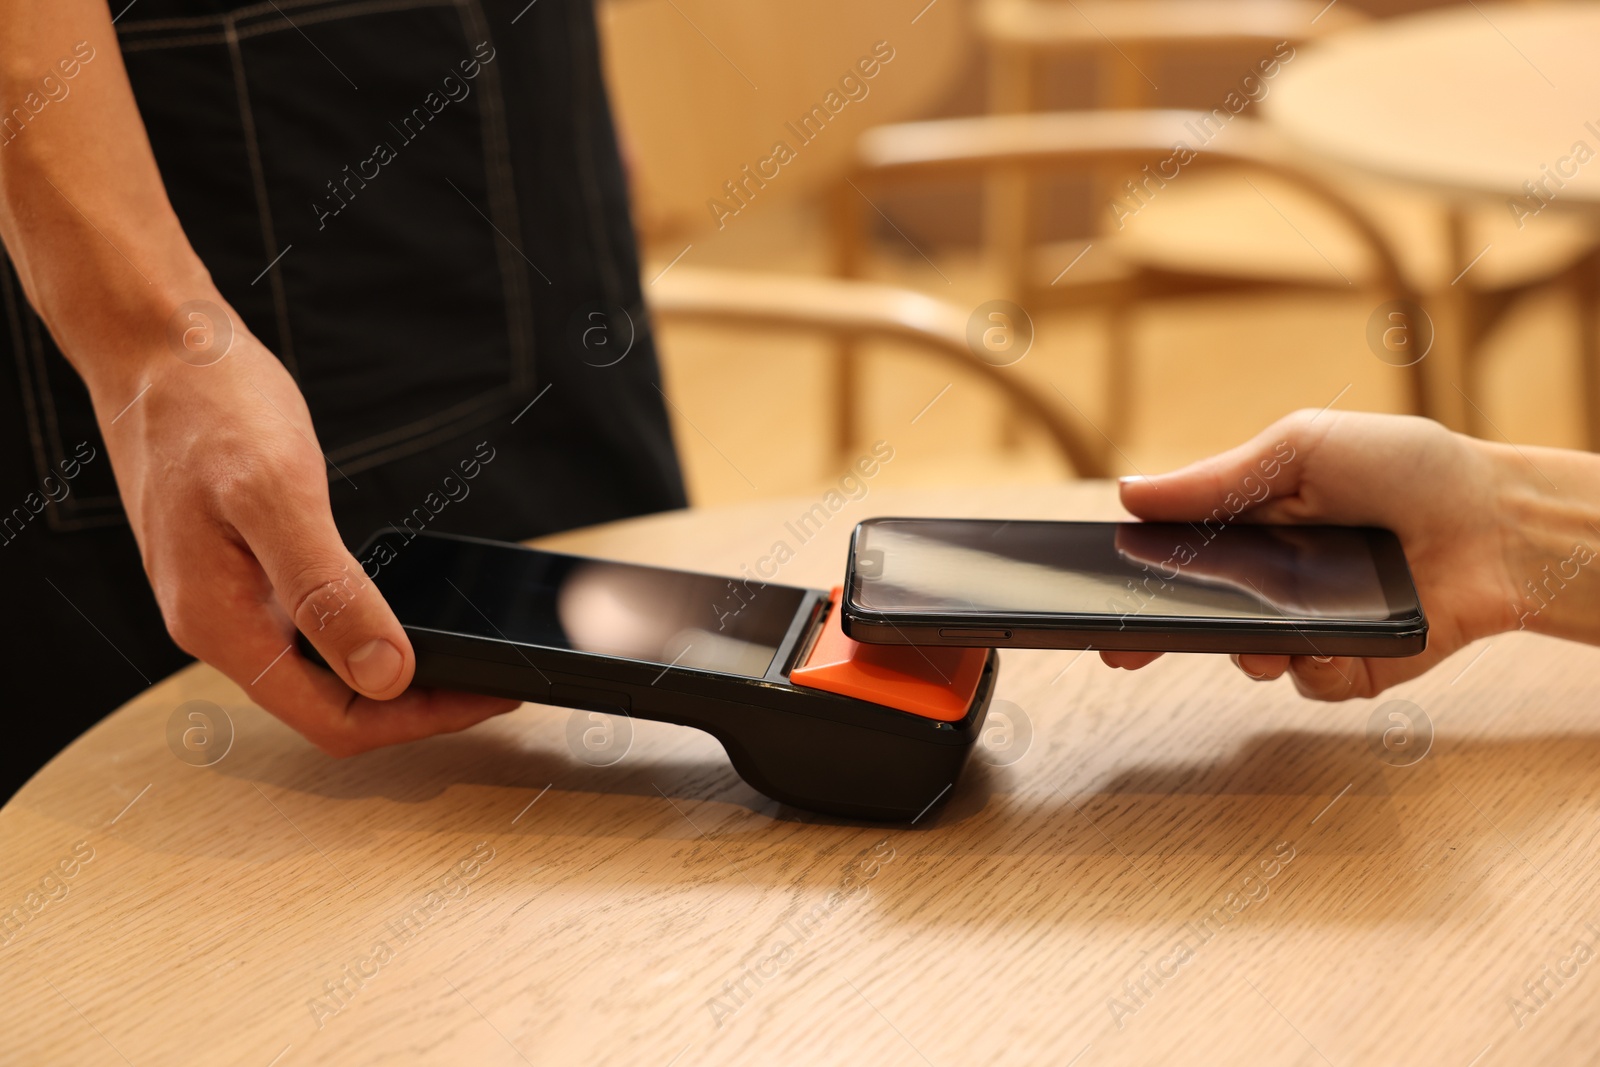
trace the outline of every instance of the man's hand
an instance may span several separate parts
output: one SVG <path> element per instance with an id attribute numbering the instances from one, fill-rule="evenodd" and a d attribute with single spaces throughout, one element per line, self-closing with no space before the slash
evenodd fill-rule
<path id="1" fill-rule="evenodd" d="M 96 397 L 96 406 L 123 500 L 169 632 L 183 649 L 223 671 L 257 702 L 331 755 L 341 756 L 463 728 L 518 706 L 504 699 L 425 690 L 406 691 L 416 665 L 411 645 L 390 607 L 341 540 L 331 515 L 326 468 L 303 398 L 280 363 L 236 323 L 240 333 L 228 355 L 212 365 L 194 366 L 164 352 L 150 365 L 147 391 L 111 424 L 122 398 Z M 297 627 L 337 673 L 337 677 L 305 660 L 293 645 Z"/>
<path id="2" fill-rule="evenodd" d="M 1400 535 L 1429 624 L 1428 649 L 1419 656 L 1395 659 L 1266 655 L 1236 655 L 1233 660 L 1251 677 L 1267 681 L 1289 673 L 1302 695 L 1329 700 L 1371 696 L 1420 674 L 1472 640 L 1518 626 L 1519 572 L 1532 564 L 1522 534 L 1507 523 L 1506 494 L 1521 482 L 1518 458 L 1420 418 L 1356 413 L 1302 411 L 1281 420 L 1242 446 L 1166 475 L 1122 480 L 1123 505 L 1143 520 L 1201 520 L 1219 509 L 1225 518 L 1264 481 L 1271 493 L 1230 521 L 1382 526 Z M 1101 652 L 1104 662 L 1133 670 L 1153 661 L 1159 653 Z M 1282 464 L 1275 477 L 1263 480 L 1261 462 L 1276 459 Z"/>
<path id="3" fill-rule="evenodd" d="M 129 518 L 169 631 L 182 648 L 221 669 L 259 703 L 329 753 L 343 755 L 464 727 L 516 705 L 500 699 L 406 690 L 415 669 L 412 648 L 393 614 L 338 536 L 330 510 L 326 469 L 302 396 L 283 366 L 233 317 L 233 344 L 198 367 L 172 349 L 167 329 L 176 309 L 192 302 L 225 306 L 172 210 L 129 84 L 108 7 L 102 0 L 0 1 L 0 101 L 18 102 L 62 55 L 94 55 L 77 76 L 70 106 L 56 107 L 0 151 L 0 233 L 26 295 L 89 388 Z M 297 624 L 339 675 L 312 666 L 291 647 Z"/>

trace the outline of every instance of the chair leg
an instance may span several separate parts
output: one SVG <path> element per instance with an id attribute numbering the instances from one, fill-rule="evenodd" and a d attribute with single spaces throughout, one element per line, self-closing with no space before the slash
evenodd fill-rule
<path id="1" fill-rule="evenodd" d="M 1417 365 L 1426 389 L 1427 403 L 1423 410 L 1450 429 L 1468 433 L 1475 432 L 1477 420 L 1466 384 L 1464 370 L 1474 348 L 1472 297 L 1463 287 L 1447 284 L 1430 293 L 1423 303 L 1433 321 L 1434 335 L 1432 351 Z M 1457 268 L 1465 267 L 1465 219 L 1461 208 L 1452 207 L 1449 216 L 1449 262 Z"/>
<path id="2" fill-rule="evenodd" d="M 1115 442 L 1125 439 L 1133 421 L 1135 365 L 1132 339 L 1134 303 L 1130 294 L 1118 294 L 1111 298 L 1107 306 L 1108 346 L 1106 369 L 1106 399 L 1102 470 L 1107 471 L 1115 469 L 1120 458 Z"/>
<path id="3" fill-rule="evenodd" d="M 859 422 L 859 398 L 860 378 L 856 364 L 861 355 L 860 337 L 845 331 L 834 336 L 831 371 L 835 428 L 833 446 L 835 464 L 841 466 L 851 462 L 850 452 Z M 834 272 L 840 278 L 859 278 L 865 273 L 866 241 L 862 216 L 862 194 L 854 184 L 847 182 L 833 189 L 830 218 L 833 235 Z"/>
<path id="4" fill-rule="evenodd" d="M 860 340 L 851 335 L 841 334 L 835 341 L 833 357 L 833 401 L 835 428 L 833 444 L 835 466 L 842 467 L 849 464 L 859 421 L 860 384 L 857 363 L 860 356 Z"/>
<path id="5" fill-rule="evenodd" d="M 1586 441 L 1589 451 L 1600 452 L 1600 253 L 1592 253 L 1573 270 L 1573 287 L 1579 322 L 1579 355 L 1581 366 Z"/>
<path id="6" fill-rule="evenodd" d="M 1482 296 L 1469 290 L 1462 294 L 1456 313 L 1456 327 L 1461 332 L 1457 344 L 1458 360 L 1457 369 L 1464 408 L 1462 414 L 1466 430 L 1474 435 L 1485 436 L 1485 417 L 1478 407 L 1479 399 L 1484 395 L 1480 387 L 1483 346 L 1487 331 L 1487 322 L 1481 302 Z"/>
<path id="7" fill-rule="evenodd" d="M 1032 177 L 1020 168 L 999 168 L 985 178 L 982 206 L 982 245 L 986 269 L 999 269 L 1005 279 L 1005 298 L 1020 300 L 1027 282 L 1025 262 L 1033 191 Z M 997 48 L 991 50 L 989 58 L 989 111 L 996 114 L 1029 112 L 1034 108 L 1034 69 L 1032 51 Z"/>
<path id="8" fill-rule="evenodd" d="M 1406 368 L 1407 377 L 1406 384 L 1408 404 L 1408 413 L 1428 418 L 1437 419 L 1431 400 L 1428 380 L 1422 366 L 1419 364 Z"/>

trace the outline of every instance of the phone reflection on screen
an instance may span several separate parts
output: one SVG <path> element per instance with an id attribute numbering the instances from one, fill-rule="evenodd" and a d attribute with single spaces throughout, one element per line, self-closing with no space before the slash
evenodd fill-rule
<path id="1" fill-rule="evenodd" d="M 706 587 L 703 577 L 598 561 L 581 561 L 567 573 L 557 596 L 557 616 L 571 646 L 581 650 L 746 676 L 764 675 L 792 617 L 792 611 L 777 620 L 763 615 L 762 593 L 775 593 L 774 587 L 734 585 L 743 598 L 728 591 L 726 580 L 714 580 Z M 716 594 L 715 599 L 695 595 L 694 586 Z"/>
<path id="2" fill-rule="evenodd" d="M 1242 536 L 1219 536 L 1197 548 L 1193 530 L 1185 527 L 1188 537 L 1175 536 L 1169 524 L 1120 524 L 1115 542 L 1118 553 L 1132 565 L 1152 568 L 1159 578 L 1211 586 L 1219 590 L 1231 590 L 1258 601 L 1266 611 L 1287 617 L 1385 618 L 1389 612 L 1375 565 L 1361 530 L 1322 527 L 1250 526 Z"/>
<path id="3" fill-rule="evenodd" d="M 402 624 L 534 645 L 752 677 L 765 675 L 803 600 L 804 589 L 529 550 L 512 546 L 439 536 L 427 536 L 396 543 L 392 558 L 375 577 Z"/>
<path id="4" fill-rule="evenodd" d="M 1391 611 L 1365 530 L 1355 528 L 1236 525 L 1214 530 L 1184 523 L 1090 523 L 965 520 L 879 521 L 862 527 L 855 558 L 869 561 L 854 572 L 854 602 L 867 610 L 893 612 L 965 612 L 977 615 L 1134 614 L 1208 618 L 1387 619 Z"/>

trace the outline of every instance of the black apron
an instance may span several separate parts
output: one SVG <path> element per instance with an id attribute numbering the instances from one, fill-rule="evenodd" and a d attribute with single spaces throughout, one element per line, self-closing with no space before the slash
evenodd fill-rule
<path id="1" fill-rule="evenodd" d="M 615 139 L 600 74 L 593 10 L 586 0 L 292 0 L 240 5 L 214 0 L 112 0 L 125 63 L 168 193 L 189 238 L 227 300 L 299 382 L 328 458 L 334 518 L 352 549 L 373 529 L 389 523 L 512 539 L 684 505 L 684 491 L 665 415 Z M 0 559 L 17 626 L 3 643 L 12 722 L 23 740 L 7 746 L 0 796 L 115 706 L 187 661 L 166 636 L 126 521 L 85 389 L 28 306 L 10 263 L 0 259 L 3 366 L 0 388 Z M 444 481 L 470 463 L 478 477 Z"/>

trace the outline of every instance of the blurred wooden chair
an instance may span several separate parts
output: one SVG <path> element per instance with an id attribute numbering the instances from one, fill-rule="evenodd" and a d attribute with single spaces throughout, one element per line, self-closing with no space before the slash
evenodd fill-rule
<path id="1" fill-rule="evenodd" d="M 980 0 L 974 18 L 985 49 L 987 68 L 987 112 L 996 115 L 1040 111 L 1041 83 L 1051 64 L 1086 63 L 1092 67 L 1095 87 L 1092 109 L 1146 109 L 1160 106 L 1151 72 L 1165 77 L 1164 65 L 1173 59 L 1235 57 L 1242 73 L 1259 74 L 1257 60 L 1274 61 L 1273 50 L 1301 44 L 1367 21 L 1359 11 L 1322 0 Z M 984 241 L 991 260 L 1014 262 L 1023 249 L 1036 211 L 1037 186 L 1026 174 L 1000 170 L 987 177 L 984 200 Z M 1093 200 L 1104 202 L 1111 198 L 1115 177 L 1105 170 L 1090 173 Z"/>
<path id="2" fill-rule="evenodd" d="M 1502 202 L 1473 206 L 1444 202 L 1425 191 L 1324 168 L 1320 175 L 1368 218 L 1396 255 L 1406 282 L 1406 295 L 1426 309 L 1434 349 L 1420 365 L 1410 409 L 1466 432 L 1492 433 L 1478 409 L 1485 400 L 1481 382 L 1486 343 L 1493 331 L 1526 296 L 1576 284 L 1600 245 L 1600 231 L 1590 216 L 1553 214 L 1521 230 Z M 1153 285 L 1206 275 L 1231 279 L 1236 285 L 1297 283 L 1308 287 L 1332 267 L 1358 283 L 1366 270 L 1360 250 L 1324 205 L 1271 175 L 1247 184 L 1235 173 L 1207 173 L 1178 183 L 1114 236 L 1114 249 Z M 1594 365 L 1600 357 L 1588 331 L 1579 333 L 1583 366 Z"/>
<path id="3" fill-rule="evenodd" d="M 1586 218 L 1567 216 L 1542 221 L 1537 230 L 1521 231 L 1499 202 L 1466 209 L 1413 189 L 1324 169 L 1323 180 L 1362 212 L 1397 253 L 1410 289 L 1433 311 L 1437 349 L 1412 394 L 1412 409 L 1464 430 L 1483 430 L 1470 397 L 1479 396 L 1481 354 L 1486 338 L 1521 298 L 1555 285 L 1581 288 L 1600 236 Z M 1156 100 L 1150 73 L 1175 56 L 1265 56 L 1283 45 L 1302 46 L 1369 21 L 1358 10 L 1320 0 L 980 0 L 976 18 L 988 57 L 988 109 L 991 114 L 1036 113 L 1045 66 L 1062 60 L 1091 62 L 1097 75 L 1097 106 L 1114 109 L 1149 108 Z M 1248 183 L 1237 173 L 1206 173 L 1181 182 L 1140 213 L 1136 225 L 1110 235 L 1123 266 L 1140 274 L 1147 292 L 1156 284 L 1224 278 L 1234 286 L 1325 277 L 1330 262 L 1345 272 L 1362 257 L 1339 218 L 1291 184 L 1270 176 Z M 992 259 L 1008 265 L 1019 288 L 1033 258 L 1062 263 L 1083 245 L 1028 248 L 1036 217 L 1036 185 L 1025 175 L 1001 170 L 987 179 L 984 240 Z M 1600 345 L 1585 320 L 1580 354 L 1586 368 L 1600 360 Z M 1458 265 L 1493 245 L 1498 253 L 1458 277 Z M 1117 189 L 1101 173 L 1094 199 L 1109 203 Z M 1304 240 L 1284 239 L 1283 222 L 1300 231 Z M 1600 441 L 1600 413 L 1593 413 L 1590 434 Z"/>
<path id="4" fill-rule="evenodd" d="M 1311 204 L 1329 223 L 1328 232 L 1306 241 L 1319 269 L 1284 271 L 1276 261 L 1261 262 L 1261 251 L 1226 209 L 1220 216 L 1199 215 L 1186 229 L 1165 218 L 1158 224 L 1094 237 L 1089 252 L 1049 245 L 1016 249 L 1005 263 L 1007 295 L 1026 308 L 1078 303 L 1109 310 L 1111 349 L 1103 433 L 1109 444 L 1126 429 L 1130 413 L 1132 357 L 1127 320 L 1138 300 L 1231 289 L 1370 290 L 1378 300 L 1417 300 L 1398 252 L 1365 211 L 1332 184 L 1300 164 L 1293 150 L 1261 123 L 1234 116 L 1224 133 L 1203 144 L 1193 131 L 1214 120 L 1212 113 L 1183 111 L 1096 111 L 1003 115 L 902 124 L 871 129 L 857 144 L 857 170 L 836 195 L 837 270 L 847 278 L 867 272 L 867 220 L 875 193 L 906 183 L 984 177 L 999 170 L 1030 177 L 1116 168 L 1130 175 L 1131 189 L 1143 197 L 1132 221 L 1145 223 L 1147 213 L 1208 174 L 1231 172 L 1254 184 L 1265 210 L 1277 213 L 1273 197 L 1293 196 L 1298 204 Z M 1412 404 L 1425 410 L 1429 397 L 1416 367 L 1406 371 Z M 1174 145 L 1197 144 L 1179 166 Z"/>
<path id="5" fill-rule="evenodd" d="M 1041 400 L 1027 384 L 977 355 L 968 345 L 968 311 L 912 290 L 861 281 L 678 267 L 657 279 L 647 290 L 651 312 L 661 320 L 707 322 L 726 326 L 799 331 L 852 340 L 883 339 L 907 342 L 906 351 L 987 383 L 1005 397 L 1013 411 L 1036 424 L 1070 470 L 1081 477 L 1102 474 L 1100 454 L 1083 428 Z M 848 382 L 838 387 L 836 442 L 843 457 L 854 443 L 858 397 Z M 855 359 L 838 365 L 852 374 L 858 369 Z"/>

